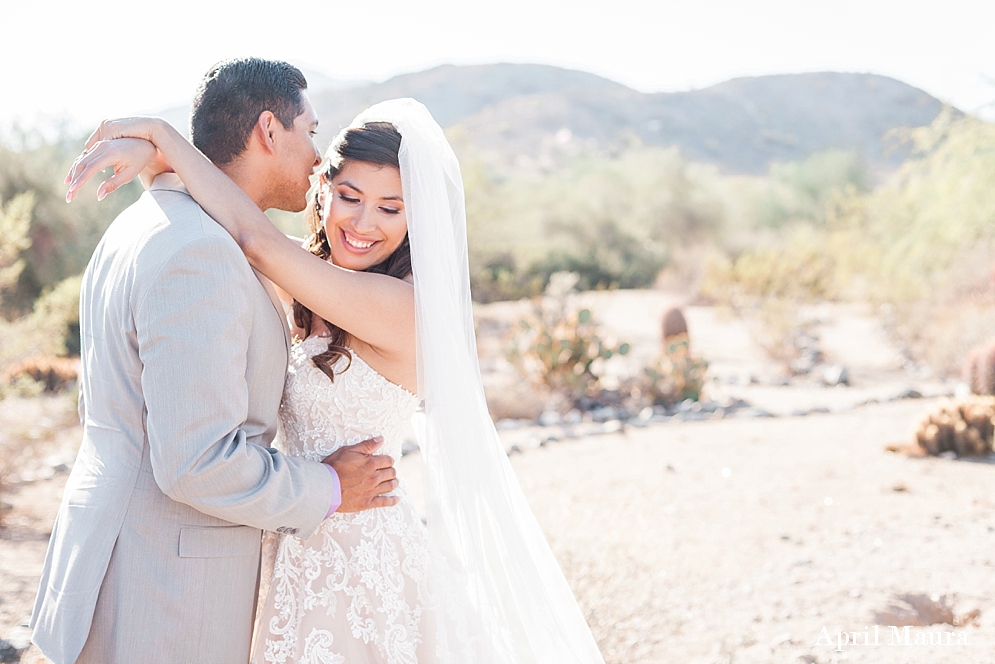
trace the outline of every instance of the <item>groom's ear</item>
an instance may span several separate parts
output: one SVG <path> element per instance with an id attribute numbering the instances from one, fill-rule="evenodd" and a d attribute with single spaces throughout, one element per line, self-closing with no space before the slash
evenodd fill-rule
<path id="1" fill-rule="evenodd" d="M 254 142 L 267 153 L 274 154 L 276 150 L 276 125 L 280 123 L 277 117 L 270 111 L 263 111 L 259 116 L 250 136 L 250 142 Z"/>

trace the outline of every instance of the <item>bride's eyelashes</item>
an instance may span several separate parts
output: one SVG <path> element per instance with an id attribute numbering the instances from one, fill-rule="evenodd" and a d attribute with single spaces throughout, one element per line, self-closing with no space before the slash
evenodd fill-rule
<path id="1" fill-rule="evenodd" d="M 360 203 L 360 199 L 348 195 L 338 191 L 338 197 L 344 202 L 351 204 L 356 204 Z M 377 210 L 389 215 L 395 215 L 400 214 L 401 210 L 397 208 L 381 206 Z"/>

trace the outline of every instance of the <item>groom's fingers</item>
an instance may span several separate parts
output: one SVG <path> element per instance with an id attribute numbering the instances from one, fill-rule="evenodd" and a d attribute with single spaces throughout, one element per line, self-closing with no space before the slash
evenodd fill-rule
<path id="1" fill-rule="evenodd" d="M 399 502 L 399 498 L 395 496 L 389 496 L 381 495 L 373 498 L 370 502 L 369 507 L 372 508 L 389 507 L 397 505 Z"/>
<path id="2" fill-rule="evenodd" d="M 388 455 L 373 455 L 372 458 L 375 467 L 378 471 L 384 469 L 391 468 L 394 463 L 394 459 Z"/>
<path id="3" fill-rule="evenodd" d="M 397 479 L 393 479 L 380 483 L 377 487 L 377 493 L 383 495 L 392 492 L 397 489 L 399 483 Z"/>
<path id="4" fill-rule="evenodd" d="M 389 467 L 376 471 L 375 475 L 375 479 L 380 483 L 392 480 L 396 478 L 396 471 L 393 467 Z"/>

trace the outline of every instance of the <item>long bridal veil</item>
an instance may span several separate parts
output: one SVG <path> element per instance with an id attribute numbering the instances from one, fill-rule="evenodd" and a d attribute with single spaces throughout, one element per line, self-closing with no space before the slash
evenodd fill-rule
<path id="1" fill-rule="evenodd" d="M 464 194 L 459 164 L 439 125 L 423 105 L 411 99 L 397 99 L 374 105 L 354 119 L 353 128 L 371 122 L 391 122 L 401 135 L 399 162 L 411 250 L 416 309 L 419 392 L 425 403 L 424 423 L 418 436 L 425 467 L 426 519 L 435 559 L 433 573 L 440 591 L 441 612 L 460 617 L 461 629 L 442 636 L 439 653 L 447 660 L 482 663 L 603 663 L 602 657 L 568 585 L 524 497 L 487 410 L 477 356 L 470 295 Z"/>

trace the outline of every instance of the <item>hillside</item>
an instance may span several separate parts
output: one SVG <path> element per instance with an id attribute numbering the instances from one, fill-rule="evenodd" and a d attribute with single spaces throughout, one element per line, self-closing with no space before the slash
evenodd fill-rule
<path id="1" fill-rule="evenodd" d="M 412 96 L 426 104 L 443 126 L 447 127 L 459 150 L 500 166 L 541 165 L 560 155 L 586 151 L 617 150 L 637 140 L 650 145 L 677 145 L 689 159 L 712 163 L 730 173 L 763 173 L 772 162 L 796 160 L 828 148 L 855 149 L 874 167 L 887 168 L 900 162 L 903 155 L 889 146 L 884 134 L 895 127 L 927 125 L 940 111 L 941 103 L 926 93 L 891 78 L 867 74 L 826 73 L 783 75 L 736 79 L 701 90 L 673 93 L 645 94 L 591 74 L 542 65 L 499 64 L 472 66 L 443 66 L 352 89 L 322 91 L 312 96 L 324 126 L 344 127 L 356 113 L 372 103 L 393 97 Z"/>
<path id="2" fill-rule="evenodd" d="M 772 162 L 797 160 L 830 147 L 858 151 L 874 170 L 888 170 L 899 163 L 906 154 L 885 136 L 893 128 L 926 125 L 941 111 L 941 102 L 921 90 L 890 78 L 870 74 L 832 73 L 789 74 L 735 79 L 704 89 L 683 92 L 646 94 L 596 75 L 544 65 L 524 64 L 496 64 L 465 66 L 446 65 L 373 84 L 312 84 L 311 96 L 322 122 L 322 140 L 326 141 L 365 107 L 386 99 L 411 96 L 423 102 L 447 130 L 461 156 L 471 156 L 501 170 L 542 167 L 571 154 L 618 151 L 635 142 L 664 146 L 677 145 L 689 159 L 714 164 L 727 173 L 764 173 Z M 177 107 L 162 111 L 162 115 L 185 130 L 187 108 Z"/>

